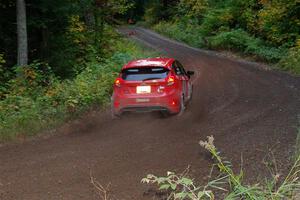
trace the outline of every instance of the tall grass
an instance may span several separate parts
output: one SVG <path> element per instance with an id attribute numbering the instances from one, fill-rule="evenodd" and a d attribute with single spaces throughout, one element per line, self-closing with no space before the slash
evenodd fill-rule
<path id="1" fill-rule="evenodd" d="M 296 159 L 300 154 L 300 115 L 299 117 L 299 127 L 297 127 L 297 136 L 296 141 L 295 154 Z"/>
<path id="2" fill-rule="evenodd" d="M 146 178 L 142 179 L 142 182 L 150 184 L 156 184 L 159 186 L 159 190 L 166 191 L 168 195 L 167 199 L 174 199 L 178 200 L 183 199 L 199 200 L 206 199 L 221 199 L 215 195 L 221 192 L 226 200 L 236 200 L 240 199 L 247 200 L 272 200 L 295 199 L 300 187 L 299 174 L 300 176 L 300 156 L 299 154 L 288 174 L 280 182 L 280 178 L 278 174 L 272 174 L 272 179 L 267 181 L 263 184 L 246 185 L 243 181 L 243 173 L 242 169 L 237 175 L 232 169 L 232 165 L 222 157 L 220 153 L 215 146 L 213 137 L 209 136 L 207 141 L 200 141 L 200 145 L 206 149 L 212 156 L 216 162 L 216 166 L 218 167 L 219 175 L 214 180 L 210 180 L 205 186 L 197 186 L 193 179 L 189 178 L 186 173 L 179 175 L 169 171 L 165 177 L 160 177 L 150 174 Z"/>

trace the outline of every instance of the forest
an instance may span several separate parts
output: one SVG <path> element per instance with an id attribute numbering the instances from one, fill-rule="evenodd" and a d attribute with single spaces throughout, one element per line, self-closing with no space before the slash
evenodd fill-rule
<path id="1" fill-rule="evenodd" d="M 9 0 L 0 2 L 0 38 L 0 138 L 5 140 L 14 138 L 19 135 L 32 135 L 42 130 L 56 126 L 92 107 L 101 107 L 108 103 L 114 77 L 121 66 L 126 62 L 137 57 L 146 57 L 145 52 L 137 45 L 121 37 L 114 28 L 115 24 L 114 17 L 118 15 L 125 15 L 126 11 L 133 6 L 132 2 L 115 0 L 109 1 L 80 0 L 76 1 L 44 0 L 40 1 L 30 0 L 13 1 Z M 17 32 L 17 23 L 26 23 L 26 34 Z M 26 13 L 16 22 L 20 14 L 19 10 L 21 5 Z M 27 47 L 18 44 L 21 39 Z"/>
<path id="2" fill-rule="evenodd" d="M 143 17 L 146 24 L 158 32 L 175 39 L 186 43 L 194 47 L 235 52 L 251 58 L 254 60 L 276 64 L 277 68 L 298 74 L 300 73 L 300 52 L 299 48 L 300 44 L 299 36 L 300 30 L 300 2 L 296 0 L 216 0 L 181 0 L 179 1 L 147 1 Z"/>
<path id="3" fill-rule="evenodd" d="M 0 0 L 0 199 L 140 199 L 213 200 L 217 199 L 234 200 L 267 200 L 300 199 L 300 6 L 300 0 Z M 132 60 L 151 57 L 152 59 L 133 62 L 121 70 L 123 65 Z M 142 108 L 142 112 L 127 113 L 127 108 Z M 141 75 L 141 80 L 125 78 L 129 75 Z M 115 102 L 117 90 L 124 99 Z M 173 108 L 178 108 L 179 113 L 169 112 Z M 114 107 L 118 107 L 120 113 L 114 113 Z M 144 78 L 145 74 L 156 75 Z"/>
<path id="4" fill-rule="evenodd" d="M 174 39 L 184 42 L 195 47 L 220 51 L 229 51 L 256 61 L 270 63 L 276 68 L 296 75 L 300 73 L 300 2 L 296 0 L 151 0 L 78 0 L 74 1 L 46 0 L 8 0 L 0 2 L 0 138 L 5 139 L 13 138 L 20 134 L 28 135 L 36 133 L 43 128 L 52 127 L 89 108 L 94 105 L 102 107 L 109 102 L 112 82 L 121 65 L 131 59 L 156 54 L 153 52 L 144 50 L 136 44 L 121 37 L 115 30 L 118 25 L 127 23 L 128 19 L 132 19 L 136 26 L 145 26 Z"/>

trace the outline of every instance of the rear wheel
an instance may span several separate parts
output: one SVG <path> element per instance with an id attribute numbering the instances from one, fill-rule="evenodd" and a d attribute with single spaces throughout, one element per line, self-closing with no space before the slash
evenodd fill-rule
<path id="1" fill-rule="evenodd" d="M 114 113 L 116 112 L 112 111 L 111 114 L 112 119 L 121 119 L 121 115 L 118 113 Z"/>
<path id="2" fill-rule="evenodd" d="M 167 118 L 171 116 L 169 115 L 171 115 L 169 111 L 160 111 L 160 114 L 162 118 Z"/>
<path id="3" fill-rule="evenodd" d="M 112 119 L 120 119 L 121 117 L 121 115 L 118 111 L 117 113 L 113 105 L 113 100 L 111 103 L 111 115 Z"/>

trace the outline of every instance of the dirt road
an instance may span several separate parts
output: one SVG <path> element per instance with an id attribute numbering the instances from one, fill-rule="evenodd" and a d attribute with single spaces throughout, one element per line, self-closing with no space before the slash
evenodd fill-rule
<path id="1" fill-rule="evenodd" d="M 256 65 L 242 61 L 235 61 L 189 47 L 167 39 L 145 29 L 135 28 L 136 34 L 131 36 L 147 45 L 179 60 L 190 70 L 195 70 L 193 100 L 184 114 L 180 117 L 162 118 L 156 114 L 128 114 L 121 120 L 111 120 L 109 113 L 101 113 L 91 114 L 69 127 L 61 130 L 64 134 L 59 134 L 46 139 L 38 139 L 20 144 L 3 145 L 0 149 L 0 199 L 7 200 L 14 199 L 23 200 L 64 199 L 68 200 L 85 199 L 99 199 L 90 182 L 91 175 L 104 185 L 111 183 L 111 190 L 116 199 L 152 199 L 151 194 L 147 195 L 148 186 L 141 184 L 139 180 L 149 173 L 163 175 L 169 170 L 179 172 L 183 171 L 187 166 L 191 166 L 191 174 L 201 182 L 206 180 L 212 163 L 209 156 L 198 144 L 199 139 L 205 139 L 207 135 L 215 135 L 216 145 L 226 157 L 232 161 L 236 169 L 240 168 L 241 155 L 247 181 L 253 184 L 260 176 L 268 174 L 263 162 L 264 158 L 270 151 L 274 152 L 280 171 L 284 171 L 294 150 L 296 134 L 297 117 L 300 113 L 300 80 L 287 74 L 266 70 Z M 125 28 L 121 31 L 125 33 L 131 30 Z"/>

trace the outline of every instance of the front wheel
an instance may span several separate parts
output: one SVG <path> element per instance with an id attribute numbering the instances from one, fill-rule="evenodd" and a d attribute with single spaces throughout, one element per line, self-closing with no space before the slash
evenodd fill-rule
<path id="1" fill-rule="evenodd" d="M 191 101 L 193 96 L 193 86 L 192 84 L 189 90 L 189 94 L 188 101 Z"/>
<path id="2" fill-rule="evenodd" d="M 185 96 L 181 95 L 180 102 L 180 109 L 178 113 L 178 116 L 180 116 L 184 113 L 185 109 L 185 106 L 184 97 Z"/>

